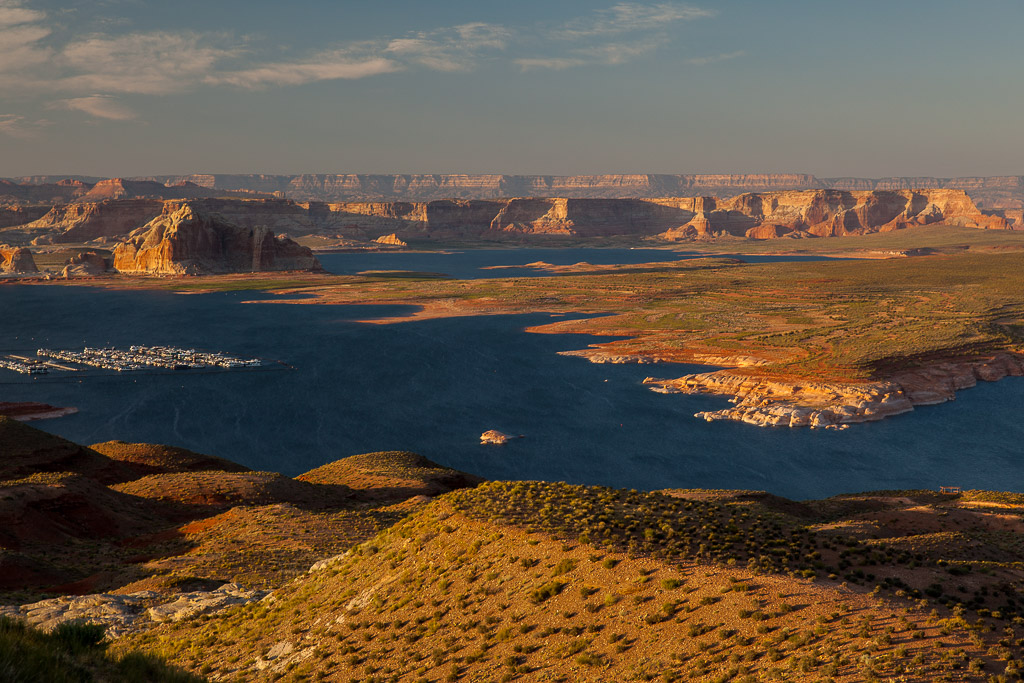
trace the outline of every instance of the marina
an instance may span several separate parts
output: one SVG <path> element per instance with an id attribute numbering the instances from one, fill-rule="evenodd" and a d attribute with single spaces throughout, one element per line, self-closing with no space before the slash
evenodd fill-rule
<path id="1" fill-rule="evenodd" d="M 80 351 L 39 348 L 36 352 L 36 358 L 10 354 L 0 357 L 0 368 L 23 374 L 35 375 L 48 374 L 53 371 L 68 372 L 79 372 L 89 367 L 118 372 L 128 372 L 144 370 L 168 370 L 215 369 L 228 370 L 263 367 L 265 363 L 262 359 L 236 357 L 222 352 L 210 352 L 167 346 L 148 346 L 134 345 L 127 349 L 86 347 Z"/>

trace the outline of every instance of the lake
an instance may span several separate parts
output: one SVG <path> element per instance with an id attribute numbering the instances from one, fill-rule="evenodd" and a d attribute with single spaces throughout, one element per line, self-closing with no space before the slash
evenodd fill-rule
<path id="1" fill-rule="evenodd" d="M 179 372 L 34 379 L 8 372 L 0 373 L 0 401 L 35 401 L 79 407 L 79 414 L 32 424 L 84 444 L 114 439 L 172 444 L 232 459 L 251 467 L 295 475 L 343 456 L 378 450 L 415 450 L 442 464 L 491 478 L 554 480 L 642 489 L 681 487 L 760 489 L 799 499 L 865 490 L 956 486 L 1022 491 L 1024 422 L 1018 418 L 1024 383 L 1015 378 L 962 391 L 955 402 L 918 409 L 910 414 L 841 431 L 766 429 L 738 423 L 700 421 L 692 413 L 727 406 L 725 398 L 657 394 L 640 385 L 645 376 L 672 377 L 706 368 L 680 365 L 598 365 L 556 352 L 585 347 L 595 339 L 587 336 L 527 334 L 523 328 L 549 320 L 546 314 L 457 318 L 372 326 L 353 320 L 393 312 L 396 308 L 244 303 L 264 295 L 242 292 L 184 295 L 168 292 L 115 291 L 81 287 L 10 285 L 0 287 L 5 322 L 0 330 L 0 351 L 32 353 L 38 347 L 79 349 L 85 346 L 173 345 L 279 360 L 293 369 L 207 373 Z M 416 258 L 439 255 L 342 254 L 361 270 L 386 268 L 464 272 L 480 268 L 480 252 L 446 255 L 448 268 L 379 265 L 382 256 Z M 622 263 L 632 250 L 566 250 L 588 254 L 563 254 L 570 261 L 600 262 L 600 251 Z M 488 428 L 525 436 L 504 446 L 480 446 L 479 435 Z M 535 259 L 533 250 L 500 250 L 513 263 L 553 259 L 550 254 Z"/>
<path id="2" fill-rule="evenodd" d="M 397 251 L 320 253 L 317 257 L 327 272 L 349 275 L 368 270 L 397 270 L 442 273 L 460 279 L 544 276 L 551 274 L 534 268 L 518 267 L 529 263 L 544 262 L 554 265 L 571 265 L 583 262 L 595 265 L 632 264 L 710 257 L 708 254 L 664 249 L 624 248 L 523 248 L 519 249 L 479 249 L 460 251 L 430 252 L 407 252 Z M 750 255 L 720 254 L 713 257 L 734 258 L 752 263 L 791 261 L 836 260 L 828 257 L 798 255 Z"/>

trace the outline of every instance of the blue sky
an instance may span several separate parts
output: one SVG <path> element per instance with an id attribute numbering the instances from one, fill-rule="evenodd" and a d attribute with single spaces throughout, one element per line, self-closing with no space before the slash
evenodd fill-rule
<path id="1" fill-rule="evenodd" d="M 1024 175 L 1024 2 L 1017 0 L 942 1 L 708 0 L 697 3 L 451 0 L 304 1 L 0 0 L 0 176 L 39 174 L 129 175 L 190 172 L 708 173 L 803 172 L 825 175 Z"/>

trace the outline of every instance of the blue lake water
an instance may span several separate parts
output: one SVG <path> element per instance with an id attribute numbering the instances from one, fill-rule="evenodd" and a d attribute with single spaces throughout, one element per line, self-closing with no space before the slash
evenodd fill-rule
<path id="1" fill-rule="evenodd" d="M 708 257 L 708 254 L 661 249 L 529 248 L 519 249 L 484 249 L 444 252 L 352 252 L 318 254 L 318 258 L 327 272 L 350 275 L 369 270 L 399 270 L 442 273 L 460 279 L 465 279 L 546 276 L 551 274 L 534 268 L 514 267 L 537 262 L 545 262 L 554 265 L 571 265 L 581 262 L 597 265 L 646 263 Z M 768 262 L 834 260 L 825 257 L 793 255 L 745 255 L 721 254 L 725 257 L 735 258 L 752 263 Z"/>
<path id="2" fill-rule="evenodd" d="M 285 361 L 295 369 L 251 372 L 132 374 L 35 380 L 12 373 L 0 373 L 0 400 L 41 402 L 79 407 L 79 414 L 33 425 L 85 444 L 112 439 L 167 443 L 226 457 L 252 467 L 294 475 L 340 457 L 374 450 L 413 449 L 440 463 L 491 478 L 555 480 L 636 488 L 692 487 L 761 489 L 799 499 L 852 491 L 950 486 L 1024 491 L 1024 422 L 1019 417 L 1024 381 L 1008 379 L 961 392 L 957 401 L 840 432 L 759 428 L 737 423 L 707 423 L 691 417 L 695 411 L 725 406 L 723 398 L 655 394 L 639 384 L 645 376 L 674 377 L 698 368 L 678 365 L 597 365 L 555 352 L 586 347 L 594 337 L 529 334 L 523 328 L 550 319 L 546 314 L 461 318 L 380 325 L 357 323 L 353 319 L 394 312 L 394 307 L 350 307 L 241 302 L 260 297 L 250 292 L 183 295 L 166 292 L 110 291 L 81 287 L 0 285 L 4 321 L 0 333 L 0 352 L 107 345 L 170 344 Z M 490 428 L 526 436 L 501 447 L 479 445 L 479 433 Z M 537 260 L 528 254 L 505 251 L 517 264 Z"/>

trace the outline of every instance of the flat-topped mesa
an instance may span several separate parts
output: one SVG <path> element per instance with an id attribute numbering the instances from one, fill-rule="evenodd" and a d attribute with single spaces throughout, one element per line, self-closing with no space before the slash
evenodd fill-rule
<path id="1" fill-rule="evenodd" d="M 202 202 L 166 203 L 162 214 L 146 225 L 132 232 L 126 240 L 114 249 L 113 265 L 116 270 L 129 274 L 191 274 L 302 270 L 318 270 L 321 266 L 310 250 L 286 238 L 276 238 L 271 230 L 265 226 L 242 227 L 226 221 L 220 214 L 208 211 Z"/>
<path id="2" fill-rule="evenodd" d="M 22 247 L 11 247 L 0 245 L 0 273 L 8 274 L 37 273 L 39 272 L 31 252 L 28 248 Z"/>
<path id="3" fill-rule="evenodd" d="M 817 190 L 742 194 L 728 199 L 704 198 L 694 206 L 695 215 L 690 221 L 659 235 L 665 239 L 676 240 L 729 235 L 760 239 L 768 239 L 782 236 L 801 237 L 823 237 L 867 234 L 938 223 L 972 228 L 1005 229 L 1011 227 L 1004 217 L 983 214 L 963 190 L 931 190 L 868 191 Z"/>

